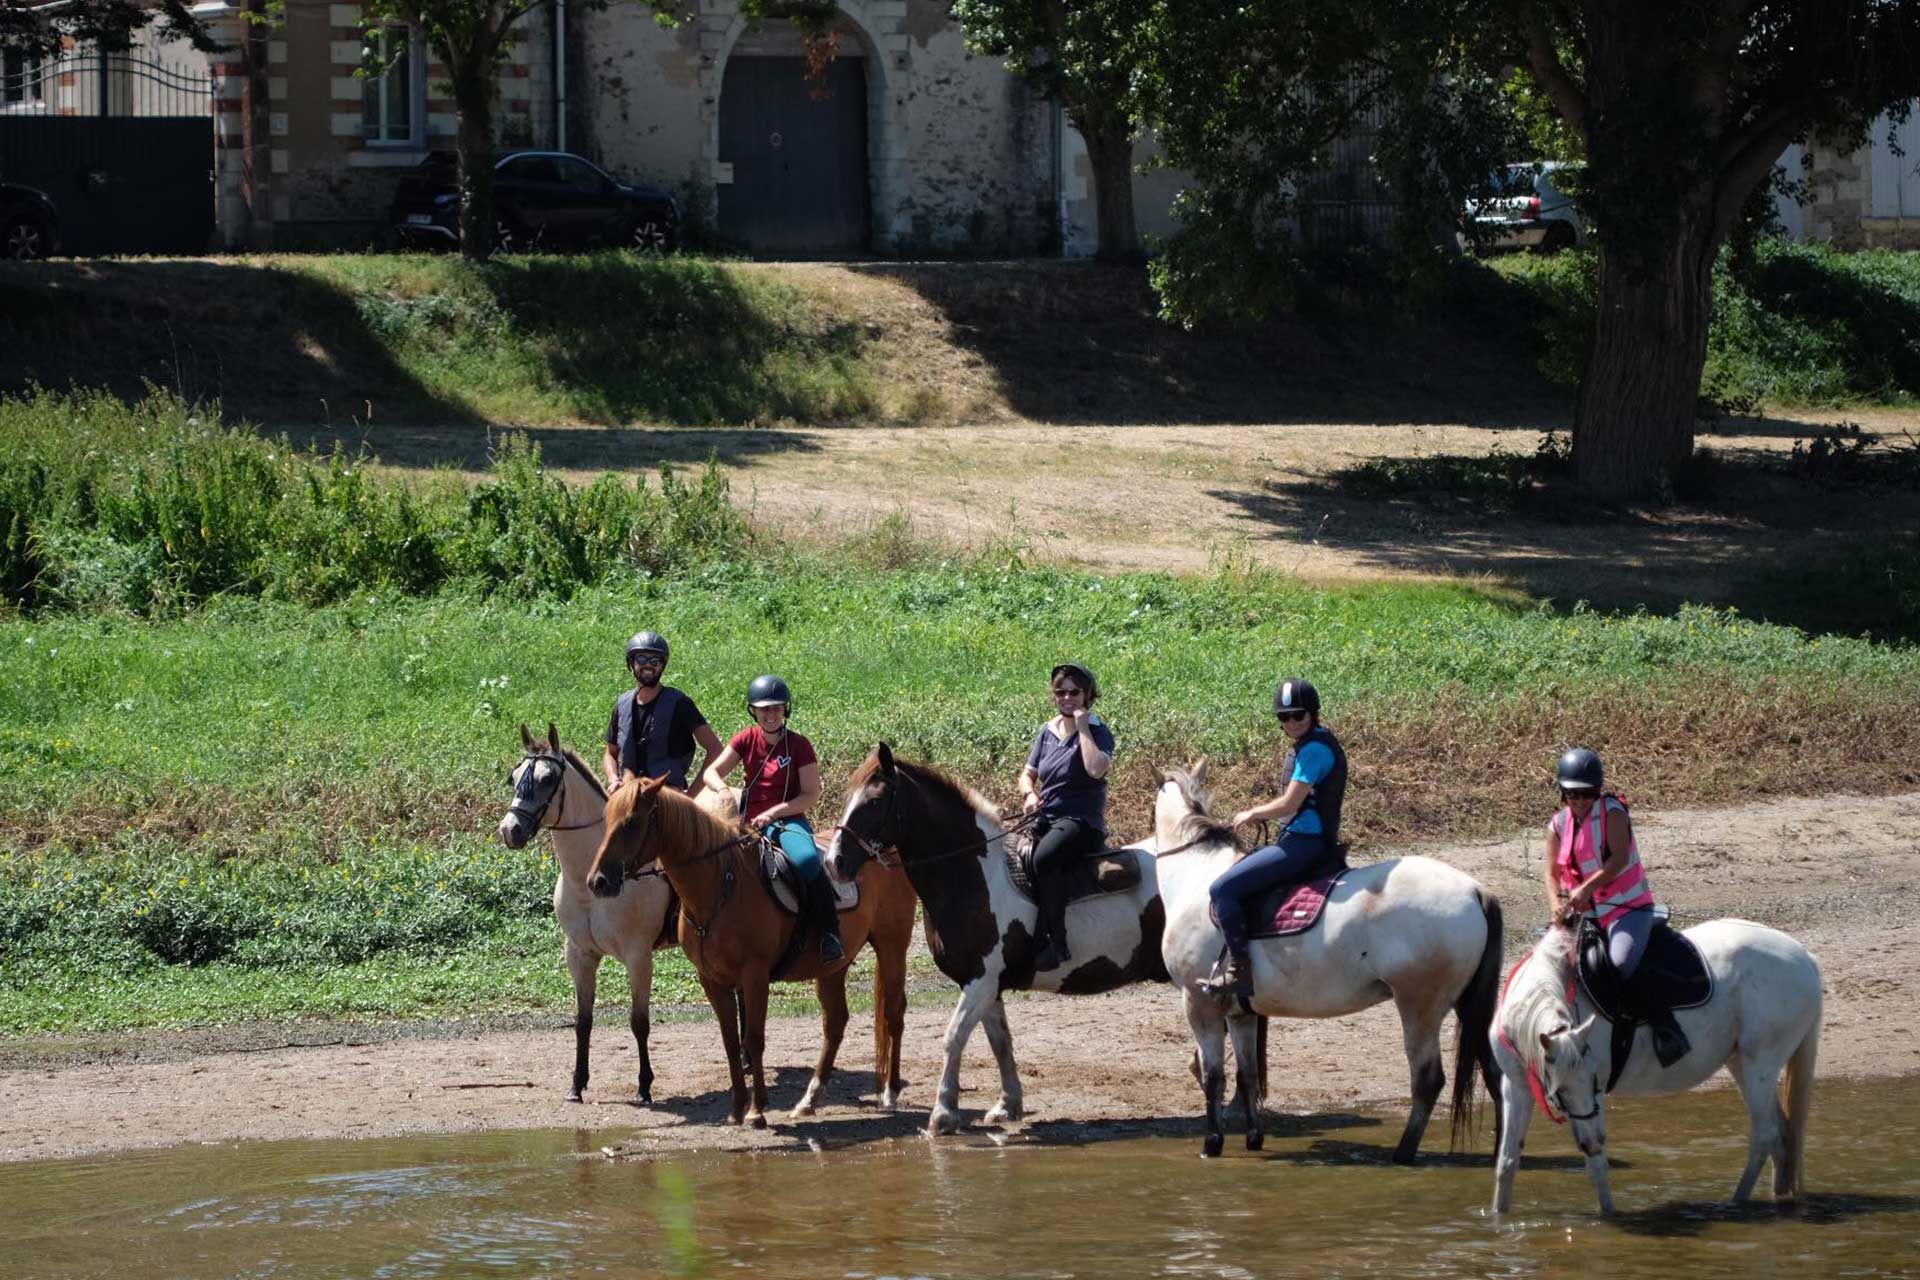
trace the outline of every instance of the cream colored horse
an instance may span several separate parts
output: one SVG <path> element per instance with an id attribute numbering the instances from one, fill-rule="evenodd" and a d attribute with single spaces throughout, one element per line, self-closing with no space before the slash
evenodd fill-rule
<path id="1" fill-rule="evenodd" d="M 639 1052 L 638 1103 L 651 1104 L 654 1075 L 649 1056 L 650 996 L 654 951 L 678 941 L 666 927 L 671 892 L 665 878 L 653 874 L 626 883 L 615 898 L 598 897 L 588 888 L 587 875 L 602 839 L 607 796 L 591 769 L 573 752 L 562 747 L 552 723 L 546 741 L 539 741 L 521 726 L 525 756 L 513 772 L 514 800 L 497 828 L 500 841 L 510 849 L 522 849 L 542 830 L 550 832 L 559 872 L 554 891 L 554 912 L 564 936 L 566 961 L 576 992 L 576 1053 L 569 1100 L 580 1102 L 589 1080 L 589 1055 L 599 968 L 604 957 L 613 956 L 626 966 L 631 996 L 630 1025 Z M 699 797 L 703 808 L 730 822 L 738 816 L 730 792 L 707 790 Z"/>
<path id="2" fill-rule="evenodd" d="M 1400 1014 L 1413 1094 L 1412 1110 L 1393 1158 L 1402 1164 L 1413 1160 L 1445 1081 L 1440 1040 L 1442 1021 L 1450 1009 L 1458 1018 L 1452 1114 L 1455 1141 L 1471 1126 L 1475 1065 L 1496 1100 L 1498 1078 L 1486 1040 L 1497 998 L 1503 940 L 1501 907 L 1496 897 L 1463 871 L 1428 858 L 1407 857 L 1356 867 L 1333 889 L 1320 922 L 1300 935 L 1254 940 L 1250 952 L 1254 974 L 1253 1014 L 1293 1018 L 1336 1018 L 1392 999 Z M 1217 1157 L 1224 1146 L 1223 1108 L 1225 1040 L 1232 1033 L 1249 1150 L 1260 1148 L 1257 1018 L 1205 992 L 1201 986 L 1224 949 L 1224 935 L 1210 917 L 1209 886 L 1238 857 L 1230 826 L 1209 817 L 1204 763 L 1165 772 L 1155 809 L 1160 891 L 1167 911 L 1162 953 L 1171 980 L 1181 992 L 1198 1049 L 1209 1125 L 1202 1154 Z"/>

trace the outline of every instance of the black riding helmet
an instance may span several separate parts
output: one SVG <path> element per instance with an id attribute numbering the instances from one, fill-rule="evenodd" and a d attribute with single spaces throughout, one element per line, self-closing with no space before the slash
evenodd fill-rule
<path id="1" fill-rule="evenodd" d="M 784 679 L 774 674 L 764 674 L 753 679 L 749 684 L 746 701 L 749 709 L 771 705 L 785 705 L 791 715 L 791 696 L 789 687 Z"/>
<path id="2" fill-rule="evenodd" d="M 657 656 L 661 659 L 663 664 L 670 658 L 670 648 L 668 642 L 661 634 L 651 630 L 644 630 L 633 635 L 626 644 L 626 661 L 630 664 L 635 656 L 641 654 Z"/>
<path id="3" fill-rule="evenodd" d="M 1568 750 L 1559 757 L 1556 774 L 1559 787 L 1564 790 L 1601 790 L 1604 783 L 1603 763 L 1597 753 L 1588 748 L 1576 747 Z"/>
<path id="4" fill-rule="evenodd" d="M 1283 712 L 1303 710 L 1317 716 L 1321 708 L 1320 698 L 1314 686 L 1305 680 L 1292 678 L 1280 681 L 1274 696 L 1274 711 L 1277 716 Z"/>
<path id="5" fill-rule="evenodd" d="M 1090 706 L 1099 696 L 1098 681 L 1089 669 L 1079 664 L 1069 662 L 1059 664 L 1052 668 L 1049 678 L 1050 686 L 1064 674 L 1070 675 L 1085 691 L 1085 705 Z"/>

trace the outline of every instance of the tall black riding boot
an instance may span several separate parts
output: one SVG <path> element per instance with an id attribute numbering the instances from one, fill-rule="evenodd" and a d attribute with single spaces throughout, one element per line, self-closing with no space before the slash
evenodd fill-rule
<path id="1" fill-rule="evenodd" d="M 1625 992 L 1632 1014 L 1649 1027 L 1654 1050 L 1661 1067 L 1669 1067 L 1686 1056 L 1690 1049 L 1690 1042 L 1679 1026 L 1674 1013 L 1649 990 L 1644 976 L 1648 972 L 1643 965 L 1625 984 Z"/>
<path id="2" fill-rule="evenodd" d="M 1035 958 L 1035 972 L 1057 968 L 1071 961 L 1064 918 L 1066 906 L 1064 888 L 1058 884 L 1043 882 L 1035 885 L 1037 912 L 1044 940 Z"/>
<path id="3" fill-rule="evenodd" d="M 808 892 L 815 923 L 820 935 L 819 948 L 822 961 L 831 965 L 844 959 L 844 949 L 839 930 L 837 898 L 831 881 L 825 874 L 821 874 L 808 884 Z"/>
<path id="4" fill-rule="evenodd" d="M 1236 944 L 1230 940 L 1223 955 L 1208 978 L 1200 984 L 1203 990 L 1216 998 L 1250 1000 L 1253 994 L 1253 976 L 1248 943 L 1243 939 Z"/>

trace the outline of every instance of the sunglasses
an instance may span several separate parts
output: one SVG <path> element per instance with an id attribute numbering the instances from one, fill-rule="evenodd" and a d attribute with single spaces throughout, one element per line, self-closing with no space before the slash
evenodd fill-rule
<path id="1" fill-rule="evenodd" d="M 1053 696 L 1060 697 L 1079 696 L 1083 694 L 1083 690 L 1075 687 L 1057 687 L 1052 690 Z"/>
<path id="2" fill-rule="evenodd" d="M 1598 793 L 1592 790 L 1582 789 L 1562 789 L 1563 799 L 1570 803 L 1579 800 L 1591 801 L 1597 799 Z"/>
<path id="3" fill-rule="evenodd" d="M 1304 710 L 1294 710 L 1277 712 L 1275 717 L 1282 722 L 1298 722 L 1307 720 L 1312 713 Z"/>
<path id="4" fill-rule="evenodd" d="M 648 657 L 637 657 L 630 662 L 630 666 L 638 668 L 646 667 L 657 668 L 662 668 L 665 664 L 663 659 Z"/>

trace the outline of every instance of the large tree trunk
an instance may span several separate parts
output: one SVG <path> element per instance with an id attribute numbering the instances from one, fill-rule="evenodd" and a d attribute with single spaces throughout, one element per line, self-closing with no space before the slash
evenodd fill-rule
<path id="1" fill-rule="evenodd" d="M 456 78 L 455 99 L 459 114 L 456 142 L 460 185 L 460 241 L 462 256 L 470 261 L 484 261 L 493 253 L 495 236 L 493 189 L 494 149 L 491 121 L 492 93 L 490 60 L 480 59 L 483 70 Z"/>
<path id="2" fill-rule="evenodd" d="M 1097 110 L 1075 113 L 1075 123 L 1087 145 L 1094 178 L 1098 242 L 1096 257 L 1103 262 L 1138 263 L 1144 258 L 1136 223 L 1133 199 L 1133 131 L 1124 111 Z"/>
<path id="3" fill-rule="evenodd" d="M 1698 397 L 1712 309 L 1712 267 L 1719 244 L 1708 217 L 1687 220 L 1664 253 L 1631 261 L 1603 249 L 1599 263 L 1598 314 L 1581 390 L 1573 437 L 1575 474 L 1584 492 L 1611 499 L 1654 497 L 1669 495 L 1674 477 L 1692 455 Z"/>

